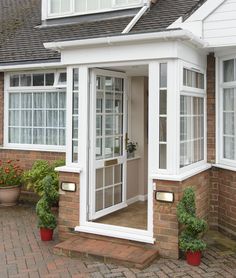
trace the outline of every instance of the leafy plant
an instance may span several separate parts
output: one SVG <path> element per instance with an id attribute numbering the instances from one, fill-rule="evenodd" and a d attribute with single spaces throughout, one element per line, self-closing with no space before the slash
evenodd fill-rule
<path id="1" fill-rule="evenodd" d="M 177 207 L 177 213 L 178 221 L 185 226 L 183 226 L 183 230 L 180 236 L 179 243 L 180 249 L 184 251 L 191 251 L 193 252 L 198 251 L 202 251 L 206 249 L 206 243 L 202 239 L 202 237 L 207 228 L 207 224 L 205 220 L 198 218 L 196 214 L 195 193 L 193 188 L 187 188 L 184 192 L 183 198 L 179 203 Z"/>
<path id="2" fill-rule="evenodd" d="M 137 149 L 138 142 L 137 144 L 137 142 L 129 141 L 127 145 L 127 152 L 132 153 L 136 151 Z"/>
<path id="3" fill-rule="evenodd" d="M 51 208 L 53 205 L 58 199 L 58 192 L 52 184 L 54 181 L 52 176 L 47 176 L 42 180 L 43 192 L 44 192 L 41 198 L 38 202 L 36 206 L 36 213 L 38 217 L 38 227 L 41 228 L 55 229 L 57 225 L 56 216 L 52 213 Z"/>
<path id="4" fill-rule="evenodd" d="M 22 181 L 22 175 L 23 171 L 19 164 L 19 161 L 17 160 L 9 160 L 5 162 L 0 160 L 0 187 L 3 187 L 20 185 Z"/>
<path id="5" fill-rule="evenodd" d="M 58 160 L 51 164 L 47 161 L 43 160 L 39 160 L 34 163 L 34 164 L 31 170 L 25 172 L 23 176 L 23 180 L 27 187 L 27 189 L 32 189 L 40 196 L 42 196 L 44 192 L 44 185 L 43 180 L 46 176 L 50 176 L 52 179 L 51 183 L 51 187 L 52 187 L 58 191 L 59 182 L 58 173 L 54 171 L 56 167 L 62 166 L 66 163 L 65 162 L 64 160 Z"/>

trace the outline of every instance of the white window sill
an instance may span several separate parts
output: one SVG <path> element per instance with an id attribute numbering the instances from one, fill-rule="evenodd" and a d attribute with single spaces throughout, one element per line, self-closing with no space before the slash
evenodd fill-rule
<path id="1" fill-rule="evenodd" d="M 211 168 L 212 166 L 212 165 L 207 163 L 205 164 L 200 166 L 185 172 L 178 175 L 167 175 L 159 174 L 151 175 L 151 178 L 154 179 L 160 180 L 173 181 L 180 181 L 180 182 L 185 180 L 189 178 L 207 170 Z"/>
<path id="2" fill-rule="evenodd" d="M 61 153 L 65 153 L 66 151 L 66 149 L 65 148 L 61 148 L 57 149 L 55 148 L 51 149 L 46 146 L 43 148 L 39 147 L 41 148 L 34 147 L 36 148 L 30 147 L 26 147 L 22 146 L 22 147 L 9 146 L 5 145 L 7 146 L 0 146 L 0 149 L 5 150 L 12 150 L 25 151 L 29 151 L 44 152 L 48 152 Z"/>
<path id="3" fill-rule="evenodd" d="M 127 157 L 127 162 L 135 160 L 138 160 L 142 158 L 139 156 L 134 156 L 136 157 L 128 158 Z"/>
<path id="4" fill-rule="evenodd" d="M 66 166 L 63 166 L 55 168 L 55 171 L 58 172 L 74 173 L 81 173 L 82 169 L 81 167 L 74 167 Z"/>
<path id="5" fill-rule="evenodd" d="M 231 166 L 218 163 L 216 164 L 211 165 L 217 168 L 225 169 L 226 170 L 235 171 L 236 173 L 236 166 Z"/>

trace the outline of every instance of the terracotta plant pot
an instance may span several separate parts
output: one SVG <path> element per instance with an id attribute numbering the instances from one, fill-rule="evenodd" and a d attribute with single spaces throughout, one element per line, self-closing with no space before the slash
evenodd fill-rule
<path id="1" fill-rule="evenodd" d="M 189 265 L 195 266 L 199 266 L 201 262 L 201 252 L 199 251 L 194 252 L 188 251 L 190 252 L 186 252 L 186 256 L 187 262 Z"/>
<path id="2" fill-rule="evenodd" d="M 51 241 L 53 237 L 53 231 L 52 229 L 44 228 L 40 228 L 40 232 L 41 240 L 44 241 Z"/>
<path id="3" fill-rule="evenodd" d="M 21 186 L 19 185 L 15 186 L 10 186 L 0 187 L 0 204 L 3 206 L 12 206 L 16 205 L 19 199 L 21 188 Z"/>

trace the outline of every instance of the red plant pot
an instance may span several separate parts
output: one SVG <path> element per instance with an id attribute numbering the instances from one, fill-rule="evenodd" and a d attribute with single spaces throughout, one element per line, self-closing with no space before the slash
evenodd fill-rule
<path id="1" fill-rule="evenodd" d="M 189 265 L 195 266 L 199 266 L 201 262 L 201 252 L 199 251 L 194 252 L 188 251 L 190 252 L 186 252 L 186 256 L 187 262 Z"/>
<path id="2" fill-rule="evenodd" d="M 51 229 L 44 228 L 40 228 L 40 232 L 41 240 L 44 241 L 51 241 L 53 237 L 53 230 Z"/>

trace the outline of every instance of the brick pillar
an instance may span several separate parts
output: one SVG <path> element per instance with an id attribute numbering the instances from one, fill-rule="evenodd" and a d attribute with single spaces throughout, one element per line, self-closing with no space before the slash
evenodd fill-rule
<path id="1" fill-rule="evenodd" d="M 59 236 L 60 240 L 65 240 L 69 238 L 72 234 L 71 232 L 73 231 L 74 227 L 79 225 L 80 215 L 80 178 L 79 174 L 73 173 L 69 173 L 61 172 L 60 171 L 59 176 L 60 184 L 62 181 L 67 182 L 76 183 L 76 192 L 69 192 L 61 191 L 60 189 L 59 207 L 58 224 L 58 228 Z"/>
<path id="2" fill-rule="evenodd" d="M 210 213 L 209 224 L 211 229 L 218 230 L 219 211 L 219 172 L 217 168 L 213 167 L 211 170 L 210 177 L 211 181 L 210 188 Z"/>
<path id="3" fill-rule="evenodd" d="M 4 73 L 0 72 L 0 146 L 4 145 L 3 144 L 4 127 Z"/>
<path id="4" fill-rule="evenodd" d="M 215 126 L 216 122 L 216 111 L 215 90 L 215 58 L 214 53 L 212 53 L 208 55 L 207 60 L 207 140 L 208 158 L 208 162 L 211 163 L 215 163 L 215 160 L 216 132 Z"/>
<path id="5" fill-rule="evenodd" d="M 181 198 L 182 198 L 184 189 L 188 187 L 194 187 L 196 195 L 196 201 L 197 215 L 203 218 L 208 221 L 209 220 L 210 194 L 210 169 L 199 174 L 189 178 L 181 182 L 171 181 L 165 181 L 157 180 L 155 181 L 157 190 L 162 191 L 168 191 L 174 193 L 174 203 L 165 203 L 157 202 L 154 197 L 154 236 L 156 239 L 156 245 L 159 252 L 161 256 L 170 258 L 179 259 L 179 247 L 178 243 L 181 230 L 180 226 L 177 219 L 177 206 Z"/>

